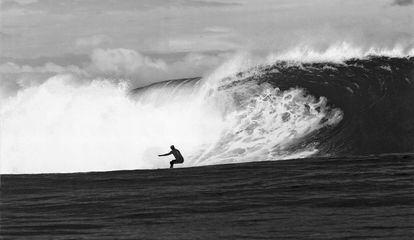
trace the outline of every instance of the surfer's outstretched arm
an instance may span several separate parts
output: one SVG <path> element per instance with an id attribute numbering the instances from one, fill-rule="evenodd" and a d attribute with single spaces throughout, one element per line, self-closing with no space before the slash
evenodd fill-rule
<path id="1" fill-rule="evenodd" d="M 172 154 L 172 152 L 169 152 L 169 153 L 158 155 L 159 157 L 163 156 L 167 156 Z"/>

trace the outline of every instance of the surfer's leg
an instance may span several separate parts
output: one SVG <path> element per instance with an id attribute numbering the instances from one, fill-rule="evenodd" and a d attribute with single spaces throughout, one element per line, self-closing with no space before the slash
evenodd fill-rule
<path id="1" fill-rule="evenodd" d="M 170 168 L 173 168 L 174 163 L 178 162 L 176 160 L 172 160 L 171 162 L 170 160 Z"/>

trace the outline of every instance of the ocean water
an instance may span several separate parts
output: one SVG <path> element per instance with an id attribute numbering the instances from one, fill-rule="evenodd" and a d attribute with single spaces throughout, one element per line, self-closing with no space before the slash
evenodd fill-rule
<path id="1" fill-rule="evenodd" d="M 414 57 L 391 53 L 342 58 L 341 54 L 311 57 L 283 56 L 258 65 L 246 66 L 245 59 L 234 58 L 205 77 L 171 80 L 136 89 L 130 89 L 124 84 L 115 84 L 107 79 L 92 79 L 84 82 L 71 75 L 56 75 L 40 84 L 21 89 L 18 94 L 0 102 L 0 155 L 1 163 L 0 238 L 5 239 L 242 239 L 414 239 Z M 185 162 L 176 169 L 168 169 L 171 158 L 160 158 L 156 156 L 168 151 L 172 143 L 184 154 Z"/>
<path id="2" fill-rule="evenodd" d="M 2 239 L 209 239 L 414 239 L 414 154 L 389 154 L 360 157 L 316 158 L 217 165 L 187 168 L 59 174 L 1 175 L 1 224 L 0 235 Z"/>

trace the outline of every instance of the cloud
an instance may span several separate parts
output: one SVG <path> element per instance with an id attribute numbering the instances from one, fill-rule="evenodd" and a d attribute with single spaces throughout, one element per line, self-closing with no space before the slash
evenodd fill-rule
<path id="1" fill-rule="evenodd" d="M 11 38 L 11 35 L 3 32 L 0 32 L 0 40 L 6 40 Z"/>
<path id="2" fill-rule="evenodd" d="M 188 0 L 186 1 L 182 1 L 181 5 L 182 4 L 184 6 L 203 7 L 220 7 L 235 6 L 239 6 L 243 4 L 236 2 L 228 2 L 210 1 L 192 0 Z"/>
<path id="3" fill-rule="evenodd" d="M 84 70 L 77 66 L 72 65 L 64 66 L 59 65 L 54 63 L 48 62 L 43 65 L 39 66 L 31 66 L 26 64 L 22 65 L 17 64 L 13 62 L 7 62 L 0 65 L 0 99 L 11 96 L 18 92 L 20 89 L 39 85 L 46 81 L 48 78 L 58 74 L 77 74 L 75 75 L 83 76 L 87 74 Z"/>
<path id="4" fill-rule="evenodd" d="M 202 76 L 206 72 L 214 68 L 223 62 L 225 58 L 229 57 L 226 53 L 218 54 L 213 54 L 191 53 L 185 55 L 179 58 L 169 62 L 161 58 L 155 58 L 144 55 L 134 50 L 118 48 L 119 49 L 95 49 L 91 55 L 91 62 L 86 68 L 88 73 L 93 76 L 100 76 L 106 78 L 117 79 L 121 81 L 128 81 L 132 88 L 144 86 L 155 82 L 173 79 Z"/>
<path id="5" fill-rule="evenodd" d="M 161 76 L 160 79 L 174 79 L 186 77 L 195 77 L 202 76 L 222 64 L 225 60 L 230 58 L 234 54 L 227 52 L 215 53 L 217 54 L 209 53 L 211 54 L 203 53 L 190 53 L 186 55 L 181 59 L 177 61 L 170 63 L 167 70 L 168 76 Z"/>
<path id="6" fill-rule="evenodd" d="M 11 26 L 2 31 L 22 36 L 18 39 L 3 42 L 3 55 L 17 58 L 64 55 L 68 53 L 89 54 L 91 48 L 123 47 L 136 49 L 142 52 L 150 52 L 167 53 L 183 51 L 187 52 L 224 51 L 235 49 L 266 51 L 291 47 L 313 39 L 323 44 L 328 44 L 341 40 L 352 41 L 367 45 L 376 44 L 393 45 L 402 32 L 408 35 L 402 41 L 411 41 L 412 25 L 410 12 L 412 5 L 405 7 L 383 7 L 392 4 L 409 4 L 414 0 L 385 0 L 384 4 L 370 4 L 376 0 L 362 1 L 346 1 L 342 4 L 337 1 L 309 1 L 268 1 L 214 0 L 210 1 L 170 0 L 125 0 L 121 1 L 107 0 L 63 1 L 47 0 L 40 1 L 26 5 L 24 9 L 45 11 L 45 15 L 25 15 L 24 11 L 15 10 L 13 14 L 22 16 L 11 19 L 4 17 L 4 26 Z M 112 38 L 109 45 L 105 37 L 92 34 L 104 34 Z M 59 32 L 64 29 L 65 34 L 50 34 L 54 32 Z M 108 14 L 118 10 L 118 14 Z"/>
<path id="7" fill-rule="evenodd" d="M 232 31 L 228 28 L 219 26 L 210 26 L 212 27 L 208 27 L 204 28 L 204 32 L 208 33 L 219 34 L 227 34 L 231 32 Z"/>
<path id="8" fill-rule="evenodd" d="M 232 51 L 242 49 L 244 41 L 238 32 L 229 27 L 220 26 L 216 25 L 212 25 L 201 28 L 194 33 L 182 34 L 175 34 L 167 37 L 159 39 L 157 43 L 153 44 L 153 48 L 160 52 L 199 52 L 222 51 Z"/>
<path id="9" fill-rule="evenodd" d="M 6 8 L 15 6 L 19 6 L 29 5 L 38 2 L 38 0 L 1 0 L 0 3 L 2 8 Z"/>
<path id="10" fill-rule="evenodd" d="M 174 79 L 203 76 L 204 74 L 213 69 L 230 57 L 230 53 L 223 52 L 206 54 L 204 53 L 191 53 L 184 55 L 177 59 L 171 61 L 167 61 L 162 58 L 157 58 L 146 56 L 134 50 L 118 48 L 119 49 L 95 49 L 91 55 L 91 62 L 86 68 L 87 72 L 94 77 L 110 78 L 116 81 L 128 81 L 130 88 L 142 87 L 156 82 Z"/>
<path id="11" fill-rule="evenodd" d="M 161 71 L 166 70 L 166 63 L 160 59 L 153 59 L 149 57 L 144 56 L 138 52 L 130 49 L 116 48 L 118 49 L 95 49 L 91 56 L 91 60 L 90 69 L 95 72 L 119 75 L 129 75 L 138 73 L 140 71 L 144 71 L 148 69 L 155 69 Z"/>
<path id="12" fill-rule="evenodd" d="M 67 74 L 71 75 L 81 83 L 87 83 L 95 79 L 106 79 L 115 82 L 127 82 L 131 88 L 142 87 L 156 82 L 173 79 L 201 76 L 219 65 L 226 59 L 230 57 L 230 53 L 223 52 L 215 53 L 191 53 L 183 55 L 167 60 L 169 56 L 159 57 L 150 57 L 131 49 L 115 48 L 117 49 L 104 49 L 98 48 L 91 53 L 89 61 L 80 66 L 70 65 L 65 66 L 50 62 L 53 59 L 48 58 L 46 63 L 36 66 L 32 65 L 36 63 L 39 64 L 39 61 L 30 60 L 31 63 L 18 63 L 10 61 L 4 63 L 0 65 L 0 99 L 5 96 L 11 96 L 17 93 L 21 89 L 41 84 L 53 76 L 63 74 Z"/>
<path id="13" fill-rule="evenodd" d="M 88 36 L 77 38 L 75 42 L 75 46 L 79 48 L 96 47 L 105 43 L 109 43 L 111 41 L 110 37 L 109 37 L 105 35 L 90 35 L 92 36 Z"/>
<path id="14" fill-rule="evenodd" d="M 40 14 L 44 12 L 36 10 L 31 10 L 19 7 L 10 7 L 12 8 L 3 9 L 2 8 L 1 13 L 5 18 L 10 17 L 22 17 L 33 14 Z"/>
<path id="15" fill-rule="evenodd" d="M 392 5 L 404 6 L 411 5 L 414 3 L 414 0 L 394 0 L 392 3 Z"/>
<path id="16" fill-rule="evenodd" d="M 140 12 L 157 9 L 167 9 L 176 8 L 180 9 L 187 8 L 220 8 L 225 7 L 240 6 L 241 4 L 237 2 L 202 0 L 178 0 L 174 1 L 168 0 L 142 0 L 138 1 L 134 0 L 124 0 L 120 1 L 108 0 L 88 0 L 82 1 L 62 0 L 58 1 L 54 0 L 1 0 L 2 9 L 20 6 L 26 6 L 31 9 L 35 9 L 45 11 L 50 13 L 69 14 L 83 13 L 92 14 L 114 12 L 120 13 L 140 11 Z"/>
<path id="17" fill-rule="evenodd" d="M 39 10 L 29 9 L 27 6 L 38 2 L 38 0 L 0 0 L 0 4 L 1 14 L 5 17 L 10 17 L 23 16 L 31 14 L 38 14 L 43 12 Z"/>
<path id="18" fill-rule="evenodd" d="M 21 5 L 26 5 L 38 2 L 38 0 L 15 0 L 13 1 Z"/>
<path id="19" fill-rule="evenodd" d="M 72 65 L 66 66 L 61 66 L 54 63 L 49 62 L 44 64 L 43 66 L 38 66 L 34 67 L 29 65 L 19 65 L 15 63 L 11 62 L 6 62 L 8 63 L 1 64 L 0 67 L 0 73 L 5 74 L 11 74 L 32 73 L 65 73 L 67 72 L 81 74 L 85 72 L 82 69 L 77 66 Z"/>
<path id="20" fill-rule="evenodd" d="M 234 36 L 228 32 L 224 32 L 224 29 L 221 29 L 221 32 L 218 32 L 219 29 L 215 29 L 215 33 L 211 30 L 202 36 L 198 35 L 191 35 L 176 37 L 172 37 L 169 39 L 163 39 L 159 42 L 157 47 L 158 51 L 173 52 L 197 52 L 218 51 L 222 51 L 235 50 L 241 48 L 241 45 L 237 41 L 235 35 Z"/>

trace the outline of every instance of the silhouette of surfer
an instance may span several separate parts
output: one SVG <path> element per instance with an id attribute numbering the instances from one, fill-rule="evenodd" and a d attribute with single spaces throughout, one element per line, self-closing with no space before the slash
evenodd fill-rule
<path id="1" fill-rule="evenodd" d="M 159 157 L 163 156 L 167 156 L 173 154 L 173 155 L 175 158 L 174 160 L 170 161 L 170 168 L 173 168 L 173 165 L 176 164 L 180 164 L 184 162 L 184 159 L 179 150 L 174 147 L 174 145 L 172 145 L 170 146 L 171 150 L 169 153 L 158 155 Z"/>

